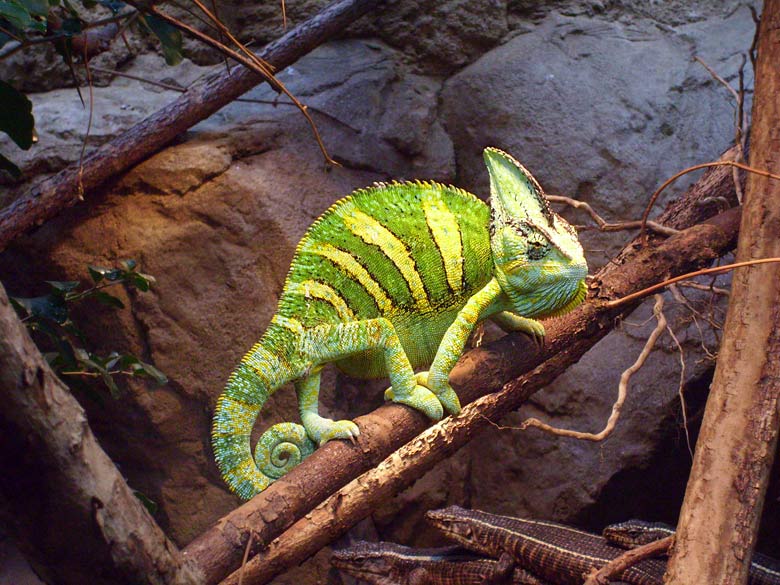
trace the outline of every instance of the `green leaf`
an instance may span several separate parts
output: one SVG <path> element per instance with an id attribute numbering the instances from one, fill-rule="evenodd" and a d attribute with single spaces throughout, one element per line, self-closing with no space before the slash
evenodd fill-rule
<path id="1" fill-rule="evenodd" d="M 21 177 L 21 170 L 14 163 L 0 153 L 0 170 L 5 171 L 11 175 L 15 179 Z"/>
<path id="2" fill-rule="evenodd" d="M 147 376 L 153 378 L 158 384 L 162 385 L 168 382 L 167 376 L 153 365 L 140 361 L 131 365 L 131 369 L 134 376 Z"/>
<path id="3" fill-rule="evenodd" d="M 119 262 L 119 267 L 128 272 L 132 271 L 137 267 L 137 262 L 133 259 L 126 259 Z"/>
<path id="4" fill-rule="evenodd" d="M 22 6 L 15 2 L 0 0 L 0 17 L 4 18 L 12 25 L 21 31 L 24 31 L 31 27 L 33 21 L 29 12 Z"/>
<path id="5" fill-rule="evenodd" d="M 88 270 L 89 274 L 95 284 L 99 283 L 103 278 L 105 269 L 89 265 Z"/>
<path id="6" fill-rule="evenodd" d="M 150 280 L 147 276 L 140 273 L 131 272 L 127 274 L 127 284 L 136 288 L 143 292 L 147 292 L 150 287 Z"/>
<path id="7" fill-rule="evenodd" d="M 62 292 L 70 292 L 76 289 L 80 286 L 80 281 L 45 281 L 55 289 Z"/>
<path id="8" fill-rule="evenodd" d="M 164 57 L 167 64 L 171 66 L 178 64 L 182 59 L 182 35 L 180 31 L 163 20 L 153 15 L 146 15 L 143 18 L 146 25 L 157 37 L 160 41 Z"/>
<path id="9" fill-rule="evenodd" d="M 97 299 L 97 301 L 106 306 L 122 309 L 124 306 L 123 302 L 118 298 L 103 291 L 96 291 L 93 296 Z"/>
<path id="10" fill-rule="evenodd" d="M 20 4 L 32 15 L 43 17 L 48 16 L 50 6 L 48 0 L 16 0 Z"/>
<path id="11" fill-rule="evenodd" d="M 121 280 L 123 276 L 123 272 L 121 269 L 113 268 L 107 268 L 96 266 L 89 266 L 88 269 L 91 276 L 96 283 L 100 280 L 105 279 L 111 281 L 116 281 Z"/>
<path id="12" fill-rule="evenodd" d="M 110 373 L 104 370 L 101 374 L 101 378 L 106 386 L 109 390 L 114 398 L 118 398 L 121 396 L 121 392 L 115 381 Z"/>
<path id="13" fill-rule="evenodd" d="M 34 118 L 32 114 L 32 104 L 28 98 L 4 81 L 0 80 L 0 131 L 7 133 L 19 147 L 25 150 L 29 149 L 33 143 Z M 2 7 L 5 3 L 0 0 L 0 15 L 2 15 Z"/>
<path id="14" fill-rule="evenodd" d="M 45 318 L 60 324 L 65 323 L 68 319 L 68 310 L 62 297 L 54 294 L 44 296 L 31 298 L 23 298 L 15 297 L 14 300 L 26 310 L 28 314 L 36 318 Z"/>
<path id="15" fill-rule="evenodd" d="M 139 499 L 150 514 L 153 515 L 155 514 L 158 508 L 157 504 L 140 491 L 134 490 L 133 492 L 135 496 Z"/>

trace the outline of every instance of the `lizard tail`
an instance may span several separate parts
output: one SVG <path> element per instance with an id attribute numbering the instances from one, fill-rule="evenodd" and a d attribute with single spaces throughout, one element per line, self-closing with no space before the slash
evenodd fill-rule
<path id="1" fill-rule="evenodd" d="M 224 391 L 218 400 L 212 427 L 212 444 L 216 460 L 224 479 L 231 489 L 243 499 L 249 499 L 263 490 L 314 451 L 317 446 L 309 439 L 302 425 L 290 423 L 276 424 L 264 432 L 256 445 L 254 458 L 251 450 L 250 437 L 255 421 L 263 405 L 273 391 L 289 380 L 276 357 L 263 349 L 261 342 L 249 352 L 231 375 Z"/>

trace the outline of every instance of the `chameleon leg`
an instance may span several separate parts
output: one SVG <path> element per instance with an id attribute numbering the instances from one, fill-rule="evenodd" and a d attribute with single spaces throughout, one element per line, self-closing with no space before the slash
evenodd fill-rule
<path id="1" fill-rule="evenodd" d="M 320 386 L 320 370 L 317 371 L 295 383 L 301 419 L 308 436 L 320 446 L 333 439 L 345 439 L 354 440 L 359 434 L 359 430 L 356 424 L 349 420 L 334 421 L 323 417 L 318 414 L 318 401 Z"/>
<path id="2" fill-rule="evenodd" d="M 449 374 L 461 355 L 469 336 L 480 319 L 487 317 L 494 308 L 502 292 L 499 284 L 496 279 L 492 279 L 484 288 L 471 297 L 458 314 L 443 337 L 429 371 L 417 374 L 417 382 L 423 384 L 434 392 L 446 410 L 453 414 L 459 413 L 461 408 L 457 395 L 449 384 Z"/>
<path id="3" fill-rule="evenodd" d="M 490 317 L 502 329 L 507 332 L 518 331 L 526 333 L 537 339 L 542 339 L 545 335 L 545 330 L 542 323 L 533 319 L 527 318 L 508 311 L 503 311 Z"/>
<path id="4" fill-rule="evenodd" d="M 392 387 L 385 394 L 385 398 L 405 404 L 422 412 L 434 420 L 440 420 L 443 415 L 442 405 L 434 394 L 424 386 L 417 384 L 411 365 L 391 322 L 383 317 L 362 321 L 315 327 L 306 331 L 302 340 L 301 351 L 316 363 L 331 362 L 369 349 L 383 349 L 386 366 Z"/>

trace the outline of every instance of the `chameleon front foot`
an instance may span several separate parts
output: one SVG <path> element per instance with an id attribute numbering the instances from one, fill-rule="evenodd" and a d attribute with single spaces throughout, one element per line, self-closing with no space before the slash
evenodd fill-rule
<path id="1" fill-rule="evenodd" d="M 360 434 L 359 429 L 353 421 L 347 420 L 334 421 L 330 419 L 322 417 L 317 414 L 312 413 L 308 413 L 302 417 L 302 421 L 308 436 L 319 446 L 333 439 L 346 439 L 353 442 Z"/>
<path id="2" fill-rule="evenodd" d="M 459 414 L 461 410 L 461 406 L 457 395 L 448 382 L 432 383 L 429 379 L 429 371 L 425 371 L 415 374 L 415 380 L 417 384 L 425 387 L 431 390 L 437 398 L 446 412 L 453 415 Z"/>
<path id="3" fill-rule="evenodd" d="M 437 421 L 442 420 L 444 412 L 442 406 L 436 395 L 424 386 L 419 385 L 415 385 L 411 391 L 407 393 L 397 392 L 391 387 L 385 391 L 385 400 L 390 400 L 396 403 L 404 404 L 422 412 L 432 420 Z"/>

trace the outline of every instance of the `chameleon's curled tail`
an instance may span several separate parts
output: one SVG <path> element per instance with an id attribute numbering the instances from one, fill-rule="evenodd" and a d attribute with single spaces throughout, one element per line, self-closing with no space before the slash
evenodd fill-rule
<path id="1" fill-rule="evenodd" d="M 218 400 L 212 430 L 212 444 L 217 463 L 224 479 L 231 489 L 243 499 L 248 499 L 263 490 L 313 452 L 316 446 L 308 437 L 303 426 L 291 423 L 281 423 L 273 426 L 264 433 L 256 445 L 254 459 L 251 450 L 250 439 L 251 431 L 260 410 L 270 394 L 286 380 L 279 380 L 279 371 L 269 367 L 258 370 L 252 367 L 250 356 L 258 356 L 257 348 L 253 348 L 230 377 L 225 390 Z M 272 374 L 266 377 L 265 370 Z"/>

